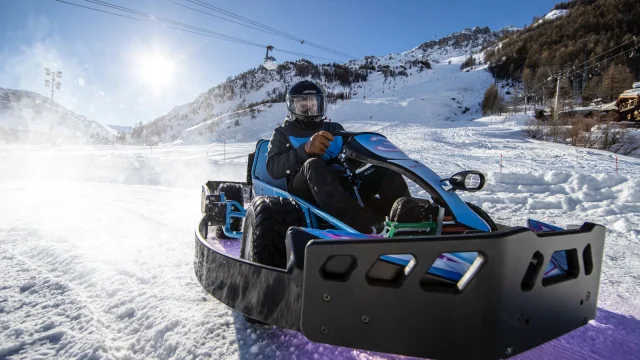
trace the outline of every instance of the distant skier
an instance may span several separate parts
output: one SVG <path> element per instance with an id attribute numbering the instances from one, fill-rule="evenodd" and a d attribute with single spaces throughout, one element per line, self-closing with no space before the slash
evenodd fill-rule
<path id="1" fill-rule="evenodd" d="M 286 97 L 288 113 L 283 124 L 275 129 L 270 142 L 267 161 L 267 170 L 270 176 L 275 179 L 286 178 L 287 190 L 292 194 L 317 205 L 322 209 L 362 233 L 371 234 L 379 234 L 384 228 L 385 215 L 389 215 L 396 200 L 411 196 L 403 176 L 385 168 L 372 166 L 358 169 L 358 175 L 361 181 L 359 192 L 365 208 L 361 207 L 355 198 L 349 195 L 346 177 L 341 175 L 339 167 L 330 165 L 326 162 L 335 159 L 341 149 L 341 144 L 336 141 L 330 131 L 344 131 L 343 126 L 335 122 L 324 122 L 326 106 L 324 91 L 313 82 L 305 80 L 297 83 L 290 88 Z"/>

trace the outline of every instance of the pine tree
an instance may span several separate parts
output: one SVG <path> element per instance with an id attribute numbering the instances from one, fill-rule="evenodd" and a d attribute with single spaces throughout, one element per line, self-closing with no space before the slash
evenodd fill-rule
<path id="1" fill-rule="evenodd" d="M 604 97 L 609 101 L 616 99 L 621 93 L 628 89 L 630 89 L 634 81 L 633 76 L 627 67 L 623 65 L 611 65 L 607 70 L 603 76 L 601 90 Z"/>
<path id="2" fill-rule="evenodd" d="M 473 68 L 476 64 L 476 60 L 473 56 L 469 56 L 462 64 L 460 67 L 461 70 L 471 67 L 473 70 Z"/>
<path id="3" fill-rule="evenodd" d="M 501 103 L 499 94 L 497 86 L 492 83 L 486 91 L 483 99 L 482 106 L 483 115 L 487 115 L 496 113 L 500 111 Z"/>
<path id="4" fill-rule="evenodd" d="M 588 102 L 601 98 L 601 90 L 600 90 L 602 82 L 602 76 L 596 76 L 588 80 L 586 84 L 582 93 L 582 97 L 583 101 Z"/>
<path id="5" fill-rule="evenodd" d="M 541 105 L 543 106 L 547 103 L 550 98 L 551 93 L 549 87 L 547 79 L 549 76 L 549 71 L 547 68 L 543 68 L 536 72 L 534 84 L 535 92 L 538 96 Z"/>
<path id="6" fill-rule="evenodd" d="M 525 92 L 530 92 L 534 87 L 535 74 L 528 68 L 525 68 L 524 72 L 523 73 L 523 83 Z"/>

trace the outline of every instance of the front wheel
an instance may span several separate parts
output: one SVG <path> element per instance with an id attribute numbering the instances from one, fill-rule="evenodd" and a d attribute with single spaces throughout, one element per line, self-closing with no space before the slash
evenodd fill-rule
<path id="1" fill-rule="evenodd" d="M 241 258 L 264 265 L 285 269 L 287 265 L 286 245 L 285 241 L 287 232 L 290 227 L 301 226 L 306 226 L 306 221 L 302 210 L 299 205 L 292 200 L 279 197 L 269 197 L 261 196 L 254 199 L 247 210 L 242 233 Z M 251 323 L 264 324 L 260 321 L 249 317 L 245 315 L 246 320 Z"/>
<path id="2" fill-rule="evenodd" d="M 491 218 L 483 209 L 476 205 L 468 202 L 466 204 L 481 218 L 488 224 L 492 232 L 498 231 L 498 228 L 494 221 Z"/>

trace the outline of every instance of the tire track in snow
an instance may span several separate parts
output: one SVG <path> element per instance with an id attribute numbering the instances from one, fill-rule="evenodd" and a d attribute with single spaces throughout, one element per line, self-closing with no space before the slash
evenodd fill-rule
<path id="1" fill-rule="evenodd" d="M 182 356 L 196 353 L 222 335 L 235 338 L 230 323 L 215 326 L 215 330 L 203 334 L 203 316 L 210 316 L 214 319 L 221 315 L 229 316 L 229 310 L 205 297 L 193 274 L 193 230 L 190 226 L 193 220 L 188 211 L 181 215 L 174 213 L 180 210 L 179 202 L 198 200 L 199 194 L 185 198 L 183 190 L 165 197 L 157 196 L 159 192 L 156 188 L 117 187 L 92 184 L 87 192 L 81 190 L 88 185 L 79 187 L 70 207 L 65 207 L 66 216 L 85 220 L 75 225 L 58 226 L 47 221 L 34 222 L 29 226 L 40 230 L 25 239 L 3 242 L 30 258 L 37 267 L 74 286 L 79 294 L 96 305 L 96 310 L 105 326 L 105 330 L 114 345 L 106 349 L 112 358 L 130 357 L 135 358 Z M 86 208 L 91 208 L 101 196 L 112 197 L 102 192 L 116 194 L 124 191 L 126 202 L 97 201 L 113 216 L 112 222 L 100 223 L 101 213 L 82 216 Z M 164 220 L 169 226 L 158 233 L 152 231 L 158 222 L 135 216 L 135 211 L 118 213 L 123 204 L 144 214 L 147 205 L 161 209 L 152 211 L 160 221 Z M 231 356 L 236 351 L 231 343 L 228 348 L 222 347 L 210 353 Z M 39 353 L 43 349 L 36 344 L 26 349 L 27 354 Z M 65 233 L 64 237 L 41 236 L 37 233 L 52 234 L 59 231 Z M 31 215 L 38 217 L 50 211 L 46 207 Z M 185 230 L 180 236 L 176 232 L 176 224 Z M 203 303 L 213 303 L 214 307 L 201 308 Z M 108 245 L 107 240 L 116 243 L 116 249 Z M 104 230 L 119 224 L 121 229 Z M 184 339 L 190 339 L 185 346 L 180 346 Z M 65 188 L 66 196 L 75 192 Z M 207 343 L 199 343 L 198 339 L 207 339 Z M 17 221 L 22 215 L 18 209 Z M 99 229 L 90 229 L 95 223 Z M 79 272 L 87 275 L 78 277 Z"/>
<path id="2" fill-rule="evenodd" d="M 22 358 L 29 357 L 29 348 L 35 348 L 37 356 L 71 358 L 101 358 L 108 350 L 108 340 L 102 324 L 90 302 L 85 299 L 66 281 L 59 279 L 56 275 L 42 270 L 38 263 L 17 254 L 11 249 L 15 243 L 29 238 L 34 232 L 30 229 L 14 229 L 0 232 L 1 272 L 6 277 L 0 289 L 0 311 L 3 315 L 0 320 L 0 358 Z M 14 237 L 21 237 L 16 241 L 12 241 Z"/>

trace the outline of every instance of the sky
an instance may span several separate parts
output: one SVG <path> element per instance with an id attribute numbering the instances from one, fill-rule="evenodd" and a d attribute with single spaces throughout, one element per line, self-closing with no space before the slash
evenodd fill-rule
<path id="1" fill-rule="evenodd" d="M 50 89 L 45 87 L 45 67 L 62 72 L 61 89 L 54 94 L 54 100 L 73 111 L 105 124 L 129 125 L 148 122 L 169 112 L 173 107 L 193 101 L 199 95 L 229 77 L 260 65 L 265 55 L 264 45 L 343 62 L 350 60 L 299 42 L 232 23 L 176 4 L 180 4 L 218 16 L 222 14 L 195 4 L 193 0 L 102 0 L 108 3 L 249 41 L 260 46 L 241 44 L 161 26 L 159 21 L 137 21 L 67 4 L 54 0 L 0 0 L 0 87 L 33 91 L 50 97 Z M 510 25 L 521 27 L 530 24 L 534 16 L 544 16 L 558 0 L 486 0 L 409 1 L 319 0 L 294 1 L 290 0 L 200 0 L 206 3 L 295 36 L 357 58 L 403 52 L 419 45 L 474 26 L 488 26 L 495 30 Z M 129 16 L 137 16 L 95 4 L 101 0 L 62 0 L 66 2 Z M 297 60 L 299 56 L 276 51 L 272 54 L 278 61 Z M 330 61 L 312 58 L 314 62 L 326 63 Z"/>

